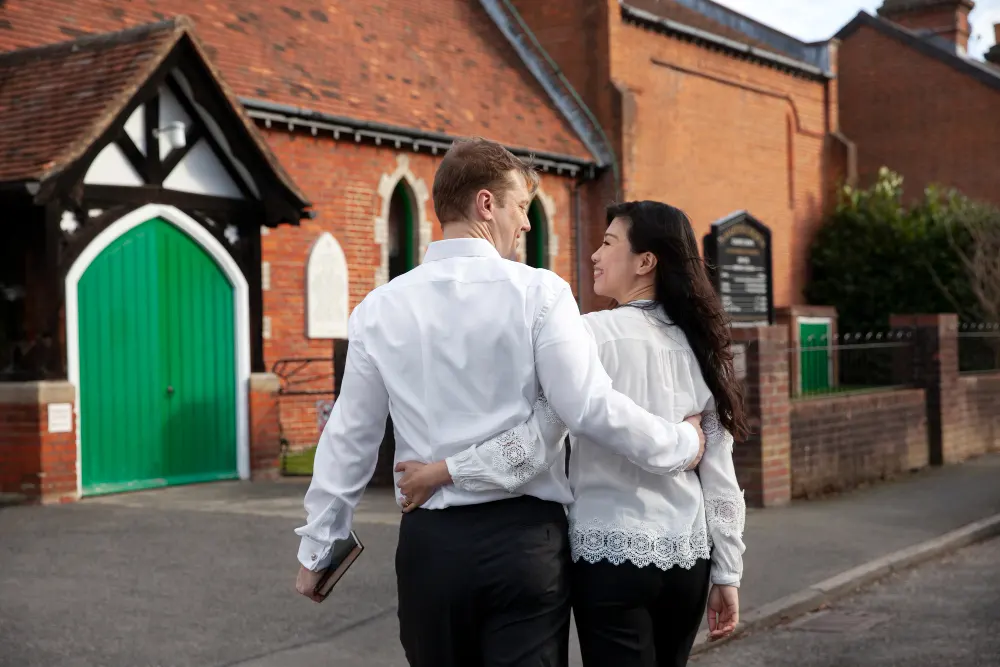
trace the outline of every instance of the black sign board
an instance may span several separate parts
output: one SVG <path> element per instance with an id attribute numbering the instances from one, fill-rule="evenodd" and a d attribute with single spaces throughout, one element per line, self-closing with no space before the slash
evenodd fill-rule
<path id="1" fill-rule="evenodd" d="M 724 308 L 735 325 L 773 324 L 773 291 L 771 233 L 768 228 L 745 211 L 740 211 L 713 223 L 711 232 L 704 237 L 705 257 L 716 288 L 722 299 Z"/>

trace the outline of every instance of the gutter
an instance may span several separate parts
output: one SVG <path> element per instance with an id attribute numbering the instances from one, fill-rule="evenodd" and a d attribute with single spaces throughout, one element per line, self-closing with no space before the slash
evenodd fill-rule
<path id="1" fill-rule="evenodd" d="M 828 80 L 834 78 L 818 67 L 769 51 L 730 39 L 661 17 L 657 15 L 628 5 L 623 2 L 621 8 L 623 19 L 666 33 L 679 35 L 707 45 L 718 47 L 725 51 L 750 58 L 811 79 Z"/>
<path id="2" fill-rule="evenodd" d="M 251 118 L 264 123 L 265 127 L 270 127 L 274 124 L 287 125 L 290 130 L 297 126 L 309 130 L 315 137 L 321 132 L 332 136 L 336 140 L 372 141 L 378 146 L 387 144 L 399 149 L 406 146 L 415 151 L 425 150 L 435 155 L 445 152 L 460 137 L 452 135 L 332 115 L 310 109 L 250 98 L 238 98 Z M 595 178 L 600 166 L 593 161 L 568 155 L 531 150 L 523 147 L 505 146 L 509 151 L 521 158 L 528 158 L 543 170 L 582 178 L 586 180 Z"/>

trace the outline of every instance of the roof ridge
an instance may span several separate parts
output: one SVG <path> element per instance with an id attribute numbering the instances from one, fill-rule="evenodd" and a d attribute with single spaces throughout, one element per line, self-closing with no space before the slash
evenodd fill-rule
<path id="1" fill-rule="evenodd" d="M 0 66 L 8 66 L 37 58 L 46 58 L 56 56 L 64 52 L 73 52 L 89 48 L 97 48 L 104 45 L 115 45 L 130 42 L 157 32 L 179 32 L 189 31 L 192 27 L 191 20 L 182 15 L 153 23 L 146 23 L 113 32 L 103 32 L 85 35 L 70 40 L 17 49 L 0 53 Z"/>

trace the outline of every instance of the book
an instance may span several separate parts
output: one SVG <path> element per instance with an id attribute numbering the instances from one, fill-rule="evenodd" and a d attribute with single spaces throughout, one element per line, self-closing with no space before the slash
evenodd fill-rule
<path id="1" fill-rule="evenodd" d="M 361 553 L 364 548 L 353 529 L 347 538 L 335 542 L 332 549 L 332 562 L 323 572 L 322 576 L 314 589 L 314 593 L 325 599 L 334 587 Z"/>

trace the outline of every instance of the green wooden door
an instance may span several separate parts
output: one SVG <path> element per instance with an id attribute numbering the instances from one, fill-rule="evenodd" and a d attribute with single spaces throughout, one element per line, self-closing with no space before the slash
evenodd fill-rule
<path id="1" fill-rule="evenodd" d="M 799 325 L 800 355 L 800 387 L 803 394 L 830 389 L 830 347 L 834 343 L 830 340 L 831 328 L 828 322 L 800 321 Z"/>
<path id="2" fill-rule="evenodd" d="M 233 287 L 214 261 L 186 233 L 158 218 L 138 226 L 117 239 L 92 262 L 78 284 L 79 320 L 81 444 L 82 487 L 85 495 L 237 477 L 236 444 L 236 394 Z"/>

